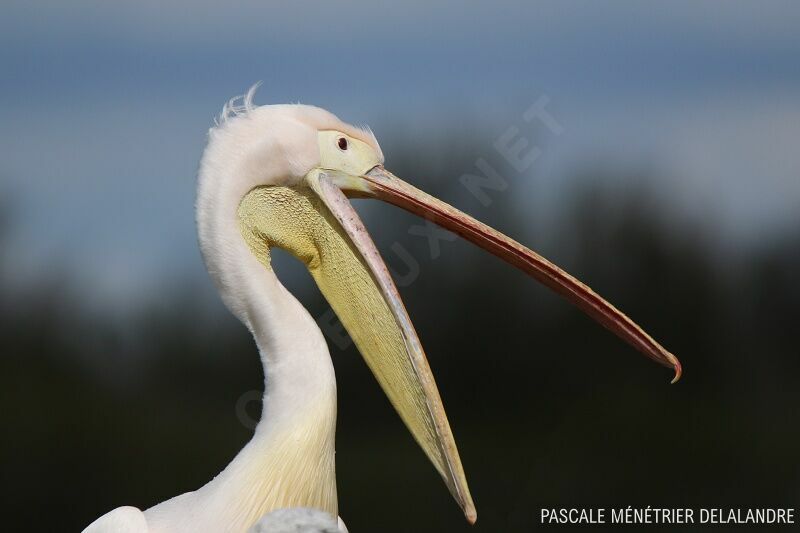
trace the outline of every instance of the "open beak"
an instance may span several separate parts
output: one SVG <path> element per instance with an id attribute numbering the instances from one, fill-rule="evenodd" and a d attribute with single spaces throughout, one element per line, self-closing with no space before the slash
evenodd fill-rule
<path id="1" fill-rule="evenodd" d="M 645 355 L 675 371 L 674 383 L 681 375 L 680 362 L 625 315 L 582 283 L 533 251 L 464 213 L 404 182 L 378 165 L 360 177 L 335 171 L 321 170 L 309 175 L 308 182 L 321 205 L 315 208 L 316 213 L 324 217 L 326 224 L 314 224 L 315 232 L 327 225 L 325 238 L 313 237 L 320 255 L 320 262 L 310 261 L 309 269 L 396 410 L 438 471 L 471 523 L 476 520 L 476 513 L 452 433 L 431 371 L 420 342 L 388 270 L 347 196 L 379 198 L 430 220 L 463 237 L 521 269 L 564 297 Z"/>

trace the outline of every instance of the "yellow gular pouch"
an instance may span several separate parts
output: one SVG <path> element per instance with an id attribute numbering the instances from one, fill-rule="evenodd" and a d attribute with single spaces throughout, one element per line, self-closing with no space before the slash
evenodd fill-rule
<path id="1" fill-rule="evenodd" d="M 442 476 L 451 468 L 444 454 L 424 388 L 409 356 L 403 333 L 364 259 L 335 217 L 310 187 L 302 184 L 295 186 L 261 186 L 250 191 L 241 202 L 238 211 L 241 233 L 252 251 L 266 267 L 270 268 L 270 248 L 278 247 L 287 251 L 303 262 L 346 329 L 394 407 Z M 463 476 L 459 462 L 457 471 Z"/>
<path id="2" fill-rule="evenodd" d="M 270 248 L 277 247 L 287 251 L 302 261 L 309 269 L 319 264 L 319 252 L 317 244 L 320 238 L 324 239 L 327 231 L 319 225 L 323 218 L 315 205 L 320 203 L 313 193 L 305 184 L 293 187 L 277 186 L 264 186 L 255 188 L 246 195 L 241 202 L 238 211 L 240 230 L 244 239 L 253 253 L 266 268 L 271 269 Z"/>

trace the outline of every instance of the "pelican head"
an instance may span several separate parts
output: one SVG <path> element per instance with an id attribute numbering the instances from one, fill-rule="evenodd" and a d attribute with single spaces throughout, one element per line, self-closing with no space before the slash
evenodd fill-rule
<path id="1" fill-rule="evenodd" d="M 210 130 L 208 146 L 201 161 L 197 204 L 199 239 L 203 256 L 227 306 L 252 330 L 262 352 L 294 351 L 285 357 L 303 358 L 300 336 L 314 339 L 322 336 L 310 326 L 292 331 L 294 336 L 280 335 L 278 330 L 291 328 L 291 317 L 279 308 L 259 305 L 259 299 L 278 298 L 283 292 L 265 291 L 263 272 L 271 272 L 270 249 L 282 248 L 303 262 L 353 340 L 390 401 L 448 487 L 470 522 L 475 522 L 476 513 L 450 426 L 423 348 L 385 264 L 348 198 L 377 198 L 422 216 L 465 238 L 524 271 L 557 292 L 647 356 L 675 370 L 675 380 L 680 376 L 680 362 L 631 320 L 583 284 L 531 250 L 400 179 L 384 168 L 384 155 L 374 135 L 369 130 L 349 125 L 327 111 L 307 105 L 252 106 L 249 95 L 243 106 L 228 108 L 217 127 Z M 291 382 L 295 394 L 306 386 L 302 377 Z M 272 333 L 265 333 L 260 324 L 270 322 Z M 299 506 L 315 506 L 315 501 L 297 501 Z M 308 368 L 305 375 L 311 379 L 316 369 Z"/>

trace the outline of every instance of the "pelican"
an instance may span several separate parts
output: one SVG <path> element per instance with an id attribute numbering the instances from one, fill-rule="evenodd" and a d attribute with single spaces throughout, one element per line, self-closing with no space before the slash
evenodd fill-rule
<path id="1" fill-rule="evenodd" d="M 252 88 L 239 104 L 228 103 L 210 134 L 199 168 L 196 210 L 199 243 L 204 261 L 226 306 L 252 332 L 262 362 L 265 380 L 262 415 L 251 440 L 219 475 L 197 490 L 174 497 L 143 511 L 133 507 L 120 507 L 95 520 L 84 532 L 174 533 L 267 531 L 269 520 L 259 523 L 260 518 L 291 509 L 327 513 L 341 532 L 347 530 L 338 515 L 334 452 L 337 392 L 334 371 L 325 338 L 308 312 L 279 281 L 271 266 L 271 248 L 281 248 L 302 261 L 353 340 L 389 400 L 446 485 L 471 524 L 477 517 L 455 441 L 425 353 L 386 265 L 348 198 L 377 198 L 417 214 L 457 234 L 519 268 L 558 293 L 651 359 L 675 370 L 675 382 L 682 372 L 679 361 L 619 310 L 569 274 L 531 250 L 474 218 L 410 185 L 385 169 L 382 150 L 371 130 L 350 125 L 321 108 L 305 105 L 254 105 Z"/>

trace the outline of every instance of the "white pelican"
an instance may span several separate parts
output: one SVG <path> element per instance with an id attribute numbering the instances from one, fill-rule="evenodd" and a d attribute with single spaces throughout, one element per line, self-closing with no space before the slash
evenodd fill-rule
<path id="1" fill-rule="evenodd" d="M 390 401 L 445 482 L 471 524 L 477 517 L 452 433 L 427 359 L 388 270 L 347 197 L 379 198 L 436 222 L 534 276 L 652 359 L 675 369 L 675 381 L 680 375 L 680 363 L 631 320 L 583 284 L 531 250 L 452 207 L 400 180 L 383 167 L 384 156 L 372 132 L 345 123 L 324 109 L 303 105 L 252 105 L 253 88 L 239 106 L 227 105 L 217 126 L 211 129 L 199 170 L 197 208 L 199 242 L 205 262 L 227 307 L 249 328 L 257 344 L 266 377 L 262 417 L 251 440 L 219 475 L 198 490 L 174 497 L 142 512 L 132 506 L 115 509 L 92 523 L 85 532 L 177 533 L 182 532 L 246 532 L 264 515 L 284 508 L 312 508 L 338 517 L 334 453 L 336 413 L 336 380 L 327 345 L 313 318 L 281 284 L 271 268 L 270 249 L 283 248 L 303 262 L 354 341 Z"/>

